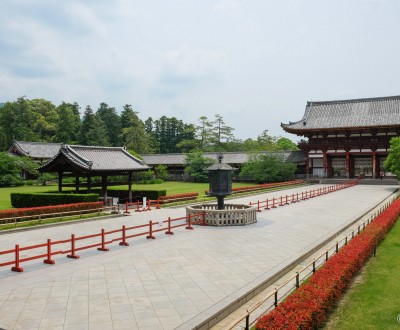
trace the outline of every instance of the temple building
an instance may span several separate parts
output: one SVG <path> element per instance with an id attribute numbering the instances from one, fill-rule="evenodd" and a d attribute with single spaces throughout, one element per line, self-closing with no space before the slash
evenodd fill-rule
<path id="1" fill-rule="evenodd" d="M 376 178 L 382 174 L 388 176 L 393 175 L 385 170 L 383 163 L 387 156 L 391 138 L 400 135 L 400 96 L 332 101 L 316 102 L 307 102 L 305 112 L 301 120 L 280 125 L 287 132 L 307 138 L 307 140 L 300 142 L 299 146 L 306 153 L 306 169 L 307 177 L 319 177 L 323 178 L 344 177 L 349 178 L 362 177 Z"/>

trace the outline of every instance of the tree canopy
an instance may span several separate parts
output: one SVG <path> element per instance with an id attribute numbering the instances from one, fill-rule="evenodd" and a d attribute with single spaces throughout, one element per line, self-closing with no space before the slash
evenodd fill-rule
<path id="1" fill-rule="evenodd" d="M 43 142 L 60 142 L 68 144 L 96 145 L 101 146 L 124 146 L 138 153 L 187 153 L 197 150 L 213 152 L 235 151 L 240 152 L 287 150 L 296 150 L 297 146 L 289 139 L 278 136 L 271 136 L 266 129 L 255 139 L 250 138 L 243 140 L 235 138 L 234 129 L 225 123 L 225 119 L 219 114 L 215 115 L 213 120 L 209 120 L 206 116 L 199 116 L 197 124 L 187 123 L 175 117 L 162 116 L 158 118 L 149 117 L 143 121 L 139 116 L 139 112 L 127 103 L 120 111 L 104 102 L 100 103 L 96 111 L 90 106 L 86 106 L 82 114 L 80 105 L 76 102 L 72 103 L 63 102 L 57 106 L 44 99 L 34 99 L 30 100 L 24 97 L 19 97 L 16 101 L 3 103 L 0 109 L 0 151 L 5 151 L 11 146 L 14 140 L 20 141 Z"/>
<path id="2" fill-rule="evenodd" d="M 277 182 L 285 181 L 293 179 L 296 168 L 296 165 L 292 163 L 288 163 L 284 161 L 283 156 L 278 153 L 276 154 L 251 155 L 248 160 L 244 165 L 240 173 L 240 176 L 250 178 L 258 183 Z"/>
<path id="3" fill-rule="evenodd" d="M 388 156 L 385 161 L 384 164 L 385 168 L 394 174 L 400 179 L 400 137 L 393 137 L 390 141 L 390 150 Z"/>
<path id="4" fill-rule="evenodd" d="M 202 151 L 198 150 L 186 154 L 185 163 L 185 173 L 195 178 L 195 182 L 208 182 L 208 172 L 205 170 L 215 162 L 213 159 L 204 156 Z"/>

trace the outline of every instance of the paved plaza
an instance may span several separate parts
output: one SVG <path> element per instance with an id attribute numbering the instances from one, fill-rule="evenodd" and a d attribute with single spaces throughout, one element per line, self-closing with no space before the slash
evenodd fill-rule
<path id="1" fill-rule="evenodd" d="M 23 263 L 24 273 L 11 272 L 9 266 L 0 268 L 0 328 L 8 329 L 191 329 L 259 283 L 271 276 L 367 212 L 394 192 L 398 186 L 375 186 L 359 185 L 305 201 L 258 213 L 258 223 L 249 226 L 224 228 L 219 227 L 195 226 L 194 230 L 176 229 L 174 235 L 166 235 L 162 232 L 155 234 L 155 241 L 139 237 L 128 240 L 131 246 L 123 247 L 115 243 L 109 245 L 110 251 L 104 252 L 93 250 L 81 252 L 80 259 L 70 259 L 63 255 L 55 256 L 56 265 L 46 265 L 40 260 Z M 73 232 L 78 236 L 98 233 L 102 228 L 109 230 L 138 224 L 185 216 L 185 207 L 156 210 L 107 219 L 25 231 L 0 235 L 0 250 L 12 249 L 17 242 L 22 246 L 43 243 L 48 239 L 68 239 Z M 239 198 L 233 201 L 246 204 L 250 202 L 310 190 L 309 186 L 294 189 Z M 0 262 L 5 261 L 5 256 L 0 256 Z M 314 190 L 324 185 L 314 185 Z"/>

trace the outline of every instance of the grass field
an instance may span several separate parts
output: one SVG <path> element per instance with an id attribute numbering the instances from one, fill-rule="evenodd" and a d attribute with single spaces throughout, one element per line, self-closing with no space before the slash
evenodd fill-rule
<path id="1" fill-rule="evenodd" d="M 177 194 L 191 192 L 198 192 L 200 196 L 204 196 L 205 190 L 209 188 L 209 183 L 199 183 L 177 182 L 172 182 L 168 181 L 161 184 L 147 184 L 133 185 L 132 190 L 155 190 L 164 189 L 167 191 L 167 195 Z M 10 200 L 10 193 L 17 192 L 23 193 L 28 192 L 42 192 L 58 190 L 56 185 L 42 186 L 28 186 L 12 187 L 0 188 L 0 210 L 8 209 L 12 208 Z M 233 187 L 253 185 L 248 183 L 233 183 Z M 108 189 L 127 189 L 127 185 L 120 186 L 113 186 Z M 63 190 L 70 190 L 74 188 L 63 188 Z"/>
<path id="2" fill-rule="evenodd" d="M 372 257 L 353 284 L 337 308 L 331 316 L 330 320 L 325 329 L 329 330 L 346 329 L 399 329 L 400 325 L 397 320 L 400 320 L 400 285 L 399 281 L 400 267 L 400 222 L 398 220 L 385 239 L 378 247 L 376 257 Z"/>

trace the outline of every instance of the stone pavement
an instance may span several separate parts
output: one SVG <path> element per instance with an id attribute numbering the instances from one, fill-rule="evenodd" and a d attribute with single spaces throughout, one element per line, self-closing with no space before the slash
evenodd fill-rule
<path id="1" fill-rule="evenodd" d="M 196 226 L 194 230 L 177 229 L 173 236 L 156 233 L 156 240 L 150 240 L 140 237 L 129 240 L 130 246 L 122 247 L 117 244 L 109 246 L 109 253 L 93 250 L 80 253 L 81 258 L 77 260 L 69 259 L 62 255 L 54 257 L 57 265 L 44 265 L 40 259 L 22 264 L 25 271 L 21 273 L 11 272 L 9 266 L 0 268 L 0 329 L 191 329 L 254 286 L 277 272 L 365 213 L 396 190 L 398 186 L 356 186 L 298 203 L 259 213 L 257 224 L 241 227 L 220 228 Z M 18 243 L 23 246 L 45 242 L 47 238 L 58 239 L 69 238 L 72 232 L 78 236 L 100 232 L 101 227 L 107 230 L 120 228 L 122 224 L 131 225 L 167 219 L 168 215 L 173 218 L 186 215 L 184 208 L 172 208 L 133 214 L 129 216 L 19 232 L 0 235 L 0 251 L 11 248 Z M 236 199 L 235 202 L 244 203 L 309 190 L 308 186 L 294 189 Z M 0 256 L 0 262 L 4 262 L 4 256 Z"/>

